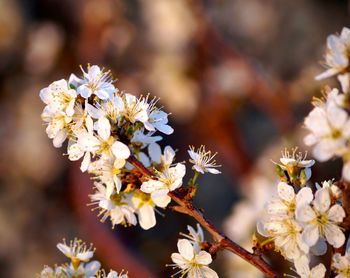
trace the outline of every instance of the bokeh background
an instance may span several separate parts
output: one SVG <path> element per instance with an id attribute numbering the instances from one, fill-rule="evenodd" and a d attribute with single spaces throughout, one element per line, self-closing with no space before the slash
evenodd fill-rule
<path id="1" fill-rule="evenodd" d="M 272 160 L 278 161 L 282 148 L 297 146 L 304 150 L 302 121 L 311 108 L 310 101 L 313 95 L 320 95 L 320 89 L 325 83 L 314 81 L 314 76 L 323 70 L 320 65 L 328 33 L 338 32 L 349 23 L 349 1 L 334 0 L 140 0 L 0 0 L 0 144 L 1 148 L 0 171 L 0 277 L 35 277 L 45 264 L 52 265 L 65 261 L 54 245 L 64 238 L 70 239 L 77 236 L 88 242 L 93 242 L 97 249 L 96 256 L 107 269 L 128 270 L 131 277 L 169 277 L 173 271 L 164 265 L 170 262 L 170 254 L 175 251 L 179 231 L 185 232 L 187 224 L 194 224 L 188 217 L 165 210 L 164 217 L 159 215 L 157 227 L 145 232 L 138 227 L 111 229 L 110 223 L 100 223 L 91 208 L 86 206 L 91 188 L 89 177 L 80 173 L 76 164 L 69 162 L 63 154 L 65 149 L 54 149 L 46 134 L 40 116 L 43 106 L 38 96 L 39 90 L 55 80 L 68 77 L 71 72 L 80 73 L 79 65 L 96 64 L 109 68 L 118 79 L 116 87 L 136 94 L 149 93 L 159 97 L 166 110 L 172 113 L 170 120 L 176 131 L 163 142 L 179 149 L 178 161 L 187 160 L 186 146 L 205 144 L 212 150 L 217 151 L 223 174 L 219 176 L 202 175 L 196 203 L 217 226 L 225 230 L 228 235 L 248 248 L 257 218 L 265 201 L 272 195 L 276 181 Z M 222 277 L 261 277 L 260 274 L 235 257 L 223 253 L 219 255 L 213 266 Z M 314 168 L 314 182 L 340 175 L 339 161 L 319 164 Z M 335 81 L 327 80 L 328 84 L 336 86 Z"/>

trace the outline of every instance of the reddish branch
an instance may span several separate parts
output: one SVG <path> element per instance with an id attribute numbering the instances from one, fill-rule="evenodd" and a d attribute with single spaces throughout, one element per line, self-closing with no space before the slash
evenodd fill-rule
<path id="1" fill-rule="evenodd" d="M 279 275 L 273 270 L 269 264 L 265 262 L 261 256 L 251 253 L 246 250 L 236 243 L 231 240 L 217 229 L 210 221 L 205 218 L 201 211 L 194 206 L 191 200 L 185 199 L 179 191 L 176 190 L 168 193 L 168 195 L 177 203 L 178 207 L 176 211 L 186 214 L 192 217 L 203 227 L 211 234 L 215 242 L 216 250 L 225 249 L 237 255 L 257 268 L 261 271 L 268 277 L 279 277 Z M 128 160 L 131 164 L 135 166 L 141 173 L 153 179 L 157 179 L 154 173 L 146 167 L 133 156 L 130 156 Z"/>

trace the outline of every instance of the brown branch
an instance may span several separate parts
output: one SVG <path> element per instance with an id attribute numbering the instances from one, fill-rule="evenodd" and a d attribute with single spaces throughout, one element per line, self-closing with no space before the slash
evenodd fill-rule
<path id="1" fill-rule="evenodd" d="M 211 234 L 214 240 L 216 245 L 219 244 L 221 248 L 216 249 L 225 249 L 237 255 L 257 268 L 262 272 L 268 277 L 279 277 L 279 275 L 273 270 L 269 264 L 265 262 L 261 256 L 251 253 L 246 250 L 223 234 L 208 220 L 204 216 L 201 211 L 194 206 L 191 200 L 187 200 L 183 198 L 182 194 L 175 190 L 167 194 L 181 207 L 181 213 L 184 213 L 192 217 L 203 227 Z M 135 166 L 141 173 L 153 179 L 157 179 L 155 174 L 147 168 L 133 156 L 130 156 L 128 160 L 131 164 Z"/>

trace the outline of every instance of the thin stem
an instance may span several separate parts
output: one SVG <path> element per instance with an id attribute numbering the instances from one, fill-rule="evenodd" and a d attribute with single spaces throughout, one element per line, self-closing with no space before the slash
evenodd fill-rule
<path id="1" fill-rule="evenodd" d="M 200 174 L 198 171 L 195 171 L 194 175 L 191 181 L 191 185 L 193 185 L 193 187 L 196 183 L 196 181 Z"/>
<path id="2" fill-rule="evenodd" d="M 175 190 L 168 193 L 172 200 L 176 202 L 181 208 L 181 212 L 186 214 L 192 217 L 203 227 L 211 234 L 216 244 L 218 244 L 222 247 L 217 249 L 225 249 L 237 255 L 257 268 L 267 276 L 275 278 L 279 276 L 264 259 L 260 256 L 249 252 L 223 234 L 208 220 L 204 216 L 201 211 L 194 206 L 191 200 L 187 200 L 183 198 L 181 194 Z M 157 179 L 155 175 L 152 171 L 148 169 L 140 162 L 133 156 L 130 156 L 128 160 L 131 164 L 137 168 L 141 173 L 153 179 Z"/>

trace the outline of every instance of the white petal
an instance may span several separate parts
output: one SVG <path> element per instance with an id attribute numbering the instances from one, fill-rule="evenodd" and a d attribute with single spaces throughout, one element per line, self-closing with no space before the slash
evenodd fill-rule
<path id="1" fill-rule="evenodd" d="M 151 158 L 151 160 L 159 164 L 160 162 L 161 164 L 161 149 L 159 145 L 160 144 L 155 143 L 148 145 L 148 152 Z"/>
<path id="2" fill-rule="evenodd" d="M 77 259 L 78 258 L 82 261 L 86 262 L 90 260 L 93 257 L 94 253 L 93 251 L 87 251 L 85 252 L 81 252 L 77 255 Z"/>
<path id="3" fill-rule="evenodd" d="M 110 137 L 111 131 L 111 126 L 109 120 L 105 117 L 101 117 L 98 121 L 98 133 L 101 138 L 106 141 Z"/>
<path id="4" fill-rule="evenodd" d="M 171 165 L 175 156 L 175 152 L 172 148 L 171 146 L 166 146 L 164 150 L 164 164 L 169 165 Z"/>
<path id="5" fill-rule="evenodd" d="M 53 143 L 54 147 L 58 148 L 62 146 L 63 142 L 66 140 L 67 136 L 67 130 L 65 129 L 61 129 L 56 135 L 53 140 Z"/>
<path id="6" fill-rule="evenodd" d="M 210 254 L 211 253 L 209 253 L 205 251 L 201 251 L 195 256 L 197 257 L 195 259 L 197 263 L 204 265 L 208 265 L 212 262 L 212 258 Z"/>
<path id="7" fill-rule="evenodd" d="M 151 193 L 164 187 L 163 183 L 157 180 L 151 180 L 143 182 L 140 189 L 144 192 L 147 193 Z"/>
<path id="8" fill-rule="evenodd" d="M 201 275 L 201 276 L 197 278 L 199 278 L 203 277 L 204 278 L 219 278 L 219 277 L 215 271 L 210 268 L 206 266 L 202 266 L 204 267 L 200 267 Z"/>
<path id="9" fill-rule="evenodd" d="M 338 226 L 333 224 L 327 224 L 324 228 L 325 236 L 327 240 L 329 243 L 330 244 L 336 248 L 338 248 L 342 246 L 345 242 L 345 238 L 344 234 Z"/>
<path id="10" fill-rule="evenodd" d="M 218 170 L 214 168 L 209 168 L 205 169 L 208 170 L 206 171 L 212 174 L 218 174 L 222 173 Z"/>
<path id="11" fill-rule="evenodd" d="M 310 204 L 313 198 L 313 194 L 311 189 L 308 187 L 303 187 L 298 193 L 296 197 L 296 202 L 297 206 L 302 206 L 308 204 Z"/>
<path id="12" fill-rule="evenodd" d="M 331 200 L 330 201 L 330 197 L 329 190 L 325 188 L 320 188 L 322 189 L 317 190 L 315 194 L 315 199 L 313 204 L 316 210 L 323 213 L 327 211 L 329 209 Z"/>
<path id="13" fill-rule="evenodd" d="M 177 253 L 172 253 L 171 256 L 172 261 L 176 264 L 182 269 L 186 269 L 189 263 L 181 254 Z"/>
<path id="14" fill-rule="evenodd" d="M 177 246 L 180 254 L 187 260 L 190 261 L 194 256 L 194 250 L 192 245 L 189 240 L 185 239 L 181 239 L 179 240 L 178 241 Z"/>
<path id="15" fill-rule="evenodd" d="M 309 265 L 309 261 L 307 257 L 305 256 L 301 256 L 301 257 L 295 260 L 294 263 L 297 273 L 302 277 L 309 277 L 310 270 Z"/>
<path id="16" fill-rule="evenodd" d="M 101 266 L 100 262 L 96 261 L 92 261 L 88 263 L 84 266 L 85 270 L 85 271 L 87 278 L 90 277 L 94 277 L 94 276 L 98 271 L 101 267 Z"/>
<path id="17" fill-rule="evenodd" d="M 323 278 L 325 276 L 326 270 L 325 266 L 321 263 L 319 264 L 313 268 L 311 270 L 311 278 Z"/>
<path id="18" fill-rule="evenodd" d="M 324 72 L 320 74 L 315 77 L 316 80 L 320 80 L 328 78 L 338 73 L 338 70 L 334 68 L 331 68 L 329 69 Z"/>
<path id="19" fill-rule="evenodd" d="M 155 226 L 156 225 L 156 221 L 154 209 L 151 205 L 147 204 L 145 204 L 139 208 L 138 213 L 140 226 L 144 229 L 147 230 Z"/>
<path id="20" fill-rule="evenodd" d="M 158 125 L 156 126 L 159 131 L 167 135 L 169 135 L 173 133 L 174 131 L 174 130 L 171 126 L 167 125 Z"/>
<path id="21" fill-rule="evenodd" d="M 315 245 L 318 240 L 319 236 L 319 232 L 318 227 L 317 225 L 307 225 L 304 229 L 304 230 L 302 234 L 302 239 L 307 245 L 311 247 L 311 246 Z"/>
<path id="22" fill-rule="evenodd" d="M 81 167 L 80 168 L 82 172 L 85 172 L 88 168 L 90 164 L 91 158 L 90 153 L 88 152 L 86 152 L 84 156 L 83 160 L 81 164 Z"/>
<path id="23" fill-rule="evenodd" d="M 73 255 L 72 254 L 70 247 L 67 246 L 67 245 L 60 243 L 56 245 L 59 250 L 66 256 L 68 257 Z"/>
<path id="24" fill-rule="evenodd" d="M 117 141 L 115 142 L 114 142 L 111 148 L 113 153 L 117 159 L 127 159 L 130 155 L 130 151 L 128 147 L 128 146 L 121 142 Z"/>
<path id="25" fill-rule="evenodd" d="M 153 197 L 152 200 L 155 204 L 155 205 L 159 207 L 164 208 L 170 203 L 171 199 L 168 195 L 164 195 L 164 196 L 157 197 Z"/>
<path id="26" fill-rule="evenodd" d="M 312 208 L 308 205 L 304 205 L 304 206 L 297 207 L 296 212 L 296 219 L 299 221 L 304 222 L 308 222 L 316 218 L 316 214 Z"/>
<path id="27" fill-rule="evenodd" d="M 335 204 L 330 209 L 327 214 L 328 214 L 328 219 L 338 223 L 342 222 L 345 216 L 345 212 L 343 208 L 343 207 L 339 206 L 341 205 Z"/>
<path id="28" fill-rule="evenodd" d="M 96 108 L 90 104 L 89 103 L 85 103 L 85 108 L 88 114 L 93 118 L 98 119 L 104 115 L 104 112 L 101 110 Z"/>
<path id="29" fill-rule="evenodd" d="M 292 186 L 290 186 L 284 182 L 279 182 L 278 187 L 278 194 L 280 197 L 281 198 L 286 201 L 289 202 L 293 201 L 295 194 L 294 190 Z"/>

